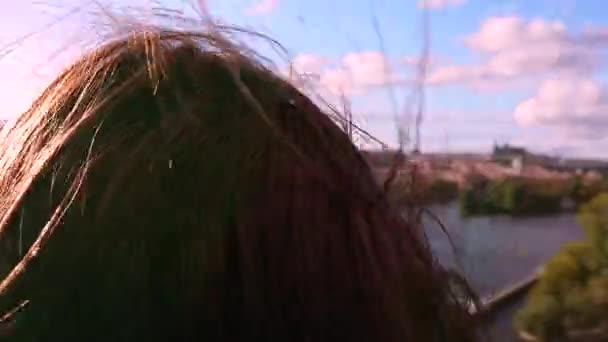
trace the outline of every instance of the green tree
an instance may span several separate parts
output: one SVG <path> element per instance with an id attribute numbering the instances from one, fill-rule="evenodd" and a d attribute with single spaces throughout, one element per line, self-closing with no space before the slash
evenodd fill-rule
<path id="1" fill-rule="evenodd" d="M 587 204 L 583 205 L 577 218 L 579 223 L 584 229 L 587 241 L 602 255 L 608 257 L 608 193 L 604 193 L 599 195 Z"/>
<path id="2" fill-rule="evenodd" d="M 474 190 L 470 188 L 460 190 L 459 197 L 459 205 L 461 214 L 465 216 L 472 215 L 477 213 L 477 209 Z"/>
<path id="3" fill-rule="evenodd" d="M 608 274 L 600 274 L 590 279 L 588 283 L 588 289 L 592 305 L 599 307 L 603 312 L 608 312 Z"/>
<path id="4" fill-rule="evenodd" d="M 512 181 L 505 184 L 504 195 L 504 206 L 507 211 L 513 213 L 518 213 L 520 210 L 520 204 L 524 201 L 525 195 L 525 188 L 520 182 Z"/>
<path id="5" fill-rule="evenodd" d="M 577 219 L 586 233 L 583 241 L 567 244 L 554 256 L 546 263 L 543 274 L 529 295 L 526 304 L 522 310 L 516 314 L 515 324 L 518 329 L 527 331 L 544 340 L 551 340 L 564 336 L 566 329 L 587 329 L 597 327 L 608 315 L 608 252 L 608 194 L 600 194 L 588 203 L 582 206 Z"/>
<path id="6" fill-rule="evenodd" d="M 539 293 L 530 297 L 525 308 L 517 313 L 515 317 L 515 322 L 516 326 L 519 330 L 523 330 L 534 335 L 542 340 L 549 340 L 553 337 L 559 337 L 563 336 L 563 327 L 561 322 L 561 318 L 563 310 L 561 305 L 555 296 L 543 293 Z"/>

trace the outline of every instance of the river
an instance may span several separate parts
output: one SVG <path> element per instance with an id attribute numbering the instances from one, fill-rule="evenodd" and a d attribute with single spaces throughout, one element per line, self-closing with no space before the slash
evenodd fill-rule
<path id="1" fill-rule="evenodd" d="M 426 220 L 426 233 L 435 254 L 441 263 L 450 267 L 461 267 L 474 289 L 482 296 L 489 295 L 512 283 L 529 275 L 560 248 L 565 243 L 583 238 L 583 234 L 577 223 L 573 214 L 563 214 L 539 217 L 516 218 L 505 216 L 462 218 L 456 203 L 444 206 L 431 207 L 432 212 L 440 218 L 453 242 L 453 247 L 438 224 L 429 219 Z"/>
<path id="2" fill-rule="evenodd" d="M 540 217 L 516 218 L 505 216 L 462 218 L 457 203 L 431 208 L 432 212 L 440 218 L 453 243 L 453 247 L 439 225 L 430 219 L 426 219 L 426 233 L 435 255 L 443 265 L 462 270 L 473 289 L 481 296 L 487 296 L 531 274 L 567 242 L 581 239 L 584 235 L 577 223 L 573 214 L 563 214 Z M 491 325 L 491 334 L 494 341 L 513 341 L 515 336 L 512 330 L 511 317 L 516 308 L 524 303 L 520 300 L 501 313 Z"/>

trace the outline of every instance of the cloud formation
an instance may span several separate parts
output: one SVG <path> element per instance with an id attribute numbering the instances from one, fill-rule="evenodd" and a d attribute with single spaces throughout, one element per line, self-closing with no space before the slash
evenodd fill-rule
<path id="1" fill-rule="evenodd" d="M 371 88 L 385 86 L 403 84 L 408 82 L 409 78 L 402 74 L 392 62 L 383 53 L 375 51 L 366 51 L 364 52 L 349 53 L 343 56 L 339 64 L 335 67 L 326 71 L 321 77 L 320 81 L 322 85 L 327 87 L 332 92 L 342 92 L 349 94 L 360 93 Z"/>
<path id="2" fill-rule="evenodd" d="M 527 21 L 517 16 L 504 16 L 502 17 L 491 17 L 486 19 L 481 25 L 478 31 L 466 37 L 465 41 L 467 45 L 477 51 L 490 52 L 499 52 L 505 50 L 516 48 L 520 48 L 531 43 L 543 43 L 547 41 L 563 41 L 566 37 L 566 29 L 563 23 L 556 21 L 550 21 L 542 19 L 535 19 Z"/>
<path id="3" fill-rule="evenodd" d="M 590 145 L 608 143 L 606 136 L 600 128 L 608 126 L 608 86 L 598 81 L 598 73 L 605 71 L 608 45 L 608 26 L 596 26 L 573 30 L 560 21 L 539 18 L 527 19 L 515 15 L 489 17 L 482 22 L 478 30 L 464 37 L 462 43 L 478 61 L 469 64 L 441 63 L 431 68 L 427 82 L 430 86 L 451 85 L 467 86 L 475 90 L 504 90 L 508 88 L 523 90 L 531 86 L 534 92 L 517 104 L 512 111 L 516 124 L 526 127 L 525 133 L 541 130 L 551 133 L 550 144 L 559 143 L 566 147 L 570 146 L 580 152 L 591 153 Z M 531 144 L 540 147 L 537 134 Z"/>
<path id="4" fill-rule="evenodd" d="M 407 69 L 413 65 L 413 59 L 403 58 L 393 60 L 378 51 L 349 52 L 337 60 L 332 60 L 326 57 L 308 54 L 297 55 L 292 62 L 292 69 L 305 80 L 323 88 L 335 95 L 343 94 L 348 95 L 359 95 L 378 87 L 412 84 L 413 80 Z"/>
<path id="5" fill-rule="evenodd" d="M 591 78 L 572 78 L 570 79 L 553 79 L 545 81 L 540 87 L 535 95 L 519 103 L 514 111 L 514 115 L 517 122 L 525 126 L 549 125 L 558 128 L 562 132 L 572 137 L 581 138 L 588 140 L 606 137 L 604 130 L 598 128 L 605 127 L 608 123 L 608 90 L 606 86 Z"/>
<path id="6" fill-rule="evenodd" d="M 428 82 L 432 85 L 441 85 L 453 83 L 466 83 L 470 85 L 490 84 L 490 83 L 507 85 L 511 82 L 522 78 L 541 77 L 556 73 L 565 77 L 569 75 L 591 74 L 601 66 L 603 52 L 608 43 L 608 29 L 596 28 L 585 30 L 577 34 L 569 32 L 562 22 L 542 19 L 525 20 L 517 16 L 488 17 L 481 25 L 478 31 L 466 36 L 463 43 L 481 60 L 476 64 L 447 64 L 434 69 L 429 75 Z"/>
<path id="7" fill-rule="evenodd" d="M 443 9 L 447 7 L 454 7 L 464 5 L 466 2 L 466 0 L 418 0 L 417 4 L 418 8 L 437 9 Z"/>
<path id="8" fill-rule="evenodd" d="M 247 14 L 252 15 L 257 15 L 266 14 L 271 12 L 275 10 L 279 5 L 279 0 L 255 0 L 258 1 L 258 2 L 245 10 Z"/>
<path id="9" fill-rule="evenodd" d="M 597 73 L 605 68 L 604 59 L 608 46 L 608 27 L 601 26 L 589 27 L 576 31 L 571 30 L 559 21 L 536 18 L 529 20 L 516 16 L 487 17 L 476 31 L 463 38 L 462 43 L 478 59 L 478 63 L 456 64 L 433 56 L 429 62 L 428 85 L 435 86 L 453 84 L 469 86 L 476 90 L 503 90 L 507 87 L 516 87 L 520 90 L 530 87 L 536 91 L 513 108 L 514 123 L 528 128 L 524 132 L 550 132 L 554 137 L 550 141 L 559 142 L 564 146 L 588 146 L 591 142 L 608 141 L 597 127 L 608 127 L 608 87 L 596 80 Z M 378 51 L 349 52 L 338 58 L 331 58 L 310 54 L 298 55 L 292 62 L 293 68 L 315 86 L 322 94 L 355 96 L 388 86 L 413 86 L 416 82 L 416 68 L 420 59 L 416 56 L 403 56 L 389 57 Z"/>

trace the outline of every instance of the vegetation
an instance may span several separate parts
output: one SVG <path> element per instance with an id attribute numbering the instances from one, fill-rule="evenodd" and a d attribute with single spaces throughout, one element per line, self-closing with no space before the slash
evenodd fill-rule
<path id="1" fill-rule="evenodd" d="M 462 190 L 459 196 L 460 207 L 462 215 L 485 215 L 500 214 L 521 215 L 544 214 L 554 213 L 560 211 L 563 198 L 564 198 L 564 191 L 560 191 L 554 184 L 528 181 L 518 178 L 508 178 L 496 181 L 479 181 L 471 183 L 468 187 Z"/>
<path id="2" fill-rule="evenodd" d="M 389 197 L 392 202 L 402 206 L 411 203 L 426 205 L 437 203 L 446 203 L 454 200 L 457 198 L 459 190 L 458 184 L 450 181 L 440 179 L 428 180 L 420 178 L 416 181 L 415 186 L 411 186 L 411 181 L 410 177 L 403 176 L 396 180 L 390 190 Z"/>
<path id="3" fill-rule="evenodd" d="M 596 196 L 601 193 L 608 192 L 608 180 L 604 177 L 593 179 L 584 179 L 583 177 L 577 176 L 572 181 L 569 185 L 568 194 L 569 198 L 571 198 L 577 206 L 579 206 L 589 201 Z"/>
<path id="4" fill-rule="evenodd" d="M 446 203 L 451 201 L 457 198 L 459 190 L 458 184 L 447 180 L 438 179 L 434 181 L 428 186 L 427 191 L 428 195 L 434 202 L 439 203 Z"/>
<path id="5" fill-rule="evenodd" d="M 601 327 L 608 316 L 608 194 L 604 193 L 597 196 L 590 202 L 582 206 L 578 216 L 579 222 L 585 232 L 585 240 L 568 244 L 545 265 L 544 271 L 539 281 L 530 293 L 526 305 L 515 317 L 515 324 L 518 329 L 528 332 L 543 340 L 554 340 L 566 337 L 568 333 L 577 330 L 587 330 Z"/>
<path id="6" fill-rule="evenodd" d="M 440 203 L 446 203 L 454 200 L 458 201 L 461 213 L 466 216 L 481 215 L 495 215 L 499 214 L 519 216 L 524 215 L 541 215 L 558 213 L 564 210 L 577 209 L 582 205 L 601 193 L 608 192 L 608 179 L 600 176 L 594 177 L 586 177 L 578 176 L 568 180 L 537 180 L 518 177 L 512 177 L 495 180 L 491 180 L 479 175 L 471 175 L 462 188 L 455 182 L 416 175 L 415 186 L 411 185 L 412 175 L 406 172 L 397 177 L 390 190 L 390 198 L 399 205 L 405 205 L 413 203 L 425 205 Z"/>

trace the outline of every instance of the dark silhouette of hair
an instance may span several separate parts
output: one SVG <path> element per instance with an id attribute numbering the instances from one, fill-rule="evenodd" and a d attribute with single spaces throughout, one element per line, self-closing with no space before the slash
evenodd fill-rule
<path id="1" fill-rule="evenodd" d="M 110 41 L 86 54 L 62 73 L 7 132 L 0 154 L 0 225 L 1 259 L 0 310 L 7 312 L 26 300 L 30 303 L 16 316 L 11 336 L 14 341 L 397 341 L 474 341 L 473 320 L 451 292 L 444 271 L 437 265 L 426 245 L 389 202 L 362 156 L 346 134 L 308 98 L 261 63 L 240 51 L 219 33 L 178 32 L 149 27 Z"/>

